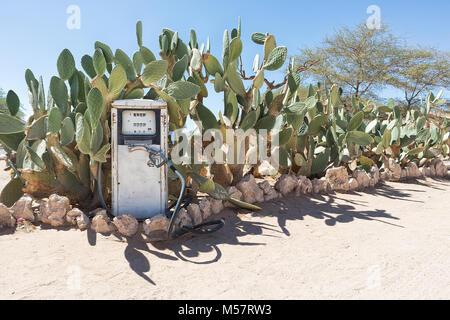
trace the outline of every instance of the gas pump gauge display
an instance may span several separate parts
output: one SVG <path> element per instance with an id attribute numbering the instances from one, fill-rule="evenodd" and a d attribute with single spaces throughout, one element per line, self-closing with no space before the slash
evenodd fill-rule
<path id="1" fill-rule="evenodd" d="M 124 110 L 122 114 L 122 135 L 155 135 L 157 132 L 157 125 L 155 112 L 150 110 Z"/>

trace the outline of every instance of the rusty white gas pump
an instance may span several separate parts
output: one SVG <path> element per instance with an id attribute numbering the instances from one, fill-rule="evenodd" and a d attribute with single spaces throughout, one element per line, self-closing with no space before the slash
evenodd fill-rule
<path id="1" fill-rule="evenodd" d="M 166 158 L 168 147 L 168 123 L 167 106 L 165 102 L 140 99 L 142 100 L 123 100 L 113 102 L 111 114 L 112 120 L 111 128 L 112 144 L 112 215 L 117 216 L 125 214 L 130 214 L 139 219 L 150 218 L 166 211 L 168 200 L 168 188 Z"/>
<path id="2" fill-rule="evenodd" d="M 158 101 L 142 99 L 134 100 L 119 100 L 112 103 L 111 117 L 112 189 L 112 206 L 111 215 L 118 216 L 129 214 L 140 220 L 150 218 L 163 213 L 170 221 L 167 233 L 167 238 L 174 238 L 187 232 L 208 233 L 216 231 L 224 225 L 223 220 L 207 222 L 196 226 L 175 225 L 178 214 L 182 206 L 182 202 L 186 200 L 185 193 L 186 185 L 183 177 L 168 159 L 168 117 L 167 104 L 162 101 Z M 177 201 L 168 209 L 168 167 L 177 175 L 181 182 L 181 191 Z M 105 208 L 107 207 L 100 191 L 100 198 Z M 188 199 L 183 207 L 187 207 L 192 199 Z M 101 175 L 98 180 L 100 190 L 101 190 Z"/>

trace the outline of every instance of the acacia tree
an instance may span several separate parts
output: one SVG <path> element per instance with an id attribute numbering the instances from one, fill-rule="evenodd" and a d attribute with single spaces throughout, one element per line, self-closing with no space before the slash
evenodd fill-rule
<path id="1" fill-rule="evenodd" d="M 1 87 L 0 90 L 0 112 L 4 113 L 8 113 L 9 111 L 8 107 L 7 106 L 7 94 Z M 23 111 L 23 107 L 24 106 L 20 105 L 17 115 L 20 119 L 22 119 L 26 116 L 25 115 Z"/>
<path id="2" fill-rule="evenodd" d="M 5 112 L 7 111 L 6 100 L 5 92 L 0 87 L 0 112 Z"/>
<path id="3" fill-rule="evenodd" d="M 392 35 L 387 26 L 383 26 L 379 29 L 369 30 L 363 22 L 354 28 L 344 27 L 336 31 L 333 36 L 325 38 L 321 45 L 315 48 L 307 48 L 301 51 L 299 55 L 294 58 L 297 65 L 302 65 L 308 61 L 319 61 L 303 72 L 307 77 L 317 81 L 338 84 L 346 93 L 354 95 L 355 97 L 366 96 L 375 96 L 375 91 L 386 84 L 390 77 L 390 72 L 397 63 L 398 55 L 399 39 Z"/>
<path id="4" fill-rule="evenodd" d="M 441 52 L 435 49 L 429 48 L 416 48 L 406 47 L 399 50 L 399 55 L 402 59 L 398 59 L 397 65 L 393 69 L 389 82 L 393 86 L 403 91 L 406 106 L 408 109 L 417 104 L 421 97 L 431 91 L 437 89 L 448 88 L 450 81 L 450 56 L 448 52 Z"/>

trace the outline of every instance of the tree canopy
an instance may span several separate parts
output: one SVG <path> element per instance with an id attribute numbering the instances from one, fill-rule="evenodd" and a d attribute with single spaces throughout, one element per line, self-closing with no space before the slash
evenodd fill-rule
<path id="1" fill-rule="evenodd" d="M 392 71 L 388 83 L 393 86 L 400 89 L 404 92 L 404 97 L 405 105 L 409 108 L 417 104 L 421 95 L 435 89 L 439 89 L 448 87 L 450 82 L 450 64 L 449 53 L 444 53 L 432 48 L 422 48 L 406 47 L 399 50 L 399 58 L 395 67 Z"/>
<path id="2" fill-rule="evenodd" d="M 410 107 L 431 90 L 447 88 L 449 84 L 450 62 L 450 54 L 433 48 L 420 48 L 407 45 L 405 40 L 392 34 L 388 26 L 384 25 L 379 29 L 370 30 L 362 23 L 353 28 L 347 27 L 340 28 L 331 36 L 327 36 L 320 45 L 314 48 L 305 48 L 295 58 L 296 65 L 303 65 L 309 61 L 317 62 L 302 73 L 303 78 L 331 84 L 336 83 L 343 89 L 346 94 L 361 97 L 375 98 L 380 89 L 390 86 L 400 89 L 404 94 L 405 105 Z"/>
<path id="3" fill-rule="evenodd" d="M 9 113 L 9 110 L 7 104 L 7 94 L 1 87 L 0 89 L 0 112 L 5 113 Z M 22 119 L 23 119 L 25 115 L 22 110 L 22 105 L 20 105 L 20 108 L 17 114 L 18 117 Z"/>
<path id="4" fill-rule="evenodd" d="M 8 111 L 6 103 L 6 94 L 2 88 L 0 88 L 0 112 L 6 112 Z"/>

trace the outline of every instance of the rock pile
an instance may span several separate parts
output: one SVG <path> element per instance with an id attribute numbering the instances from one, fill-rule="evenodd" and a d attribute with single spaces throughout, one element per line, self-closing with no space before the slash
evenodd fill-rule
<path id="1" fill-rule="evenodd" d="M 231 198 L 251 203 L 258 203 L 275 200 L 287 196 L 303 196 L 313 194 L 326 194 L 334 192 L 360 191 L 369 188 L 373 188 L 381 181 L 395 181 L 428 177 L 448 177 L 448 170 L 442 159 L 434 159 L 419 169 L 416 163 L 411 162 L 403 169 L 392 158 L 384 162 L 381 172 L 377 166 L 373 166 L 368 173 L 363 170 L 354 170 L 350 177 L 346 167 L 331 168 L 327 170 L 325 177 L 318 179 L 311 180 L 304 176 L 297 176 L 290 174 L 284 174 L 279 177 L 274 186 L 267 180 L 258 183 L 253 175 L 246 175 L 237 185 L 228 188 L 227 193 Z M 116 231 L 127 237 L 131 237 L 139 233 L 139 222 L 131 215 L 124 215 L 115 217 L 112 222 L 105 209 L 98 209 L 90 212 L 91 221 L 85 213 L 77 208 L 72 208 L 68 198 L 54 194 L 47 199 L 34 201 L 31 196 L 25 195 L 10 208 L 0 203 L 0 227 L 13 229 L 18 221 L 40 222 L 54 227 L 75 226 L 82 230 L 90 228 L 99 233 L 108 234 Z M 208 197 L 204 197 L 197 203 L 192 203 L 185 209 L 180 209 L 178 217 L 174 222 L 174 228 L 179 231 L 185 226 L 191 227 L 203 223 L 213 215 L 217 215 L 226 207 L 235 207 L 232 203 Z M 150 241 L 166 240 L 170 220 L 164 213 L 143 221 L 142 231 Z"/>

